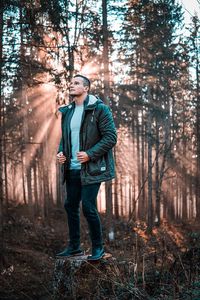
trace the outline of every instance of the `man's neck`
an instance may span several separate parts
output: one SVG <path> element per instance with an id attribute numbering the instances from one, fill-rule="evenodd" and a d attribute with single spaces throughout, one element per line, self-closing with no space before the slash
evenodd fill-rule
<path id="1" fill-rule="evenodd" d="M 74 99 L 75 103 L 77 106 L 82 105 L 83 105 L 84 101 L 86 98 L 88 94 L 86 93 L 84 94 L 83 94 L 80 96 L 75 96 Z"/>

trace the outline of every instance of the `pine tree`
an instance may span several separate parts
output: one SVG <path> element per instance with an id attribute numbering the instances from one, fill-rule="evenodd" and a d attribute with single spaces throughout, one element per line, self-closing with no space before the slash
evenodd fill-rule
<path id="1" fill-rule="evenodd" d="M 194 85 L 194 95 L 196 111 L 196 129 L 195 131 L 196 141 L 196 188 L 195 186 L 196 192 L 196 219 L 199 220 L 200 216 L 200 80 L 199 75 L 200 67 L 199 48 L 198 39 L 200 31 L 200 21 L 198 17 L 194 16 L 192 19 L 192 23 L 190 29 L 189 46 L 190 44 L 191 57 L 192 65 L 194 72 L 195 76 Z"/>
<path id="2" fill-rule="evenodd" d="M 134 105 L 133 109 L 141 110 L 145 122 L 147 122 L 148 111 L 152 111 L 152 122 L 156 124 L 151 127 L 152 134 L 152 138 L 151 142 L 156 151 L 155 155 L 156 163 L 156 183 L 155 188 L 156 200 L 148 210 L 153 210 L 153 206 L 156 205 L 155 218 L 158 225 L 160 222 L 160 203 L 161 187 L 167 159 L 172 145 L 171 140 L 171 122 L 170 109 L 172 102 L 173 89 L 171 82 L 175 79 L 179 72 L 178 42 L 175 42 L 175 31 L 180 24 L 182 19 L 182 13 L 181 8 L 175 1 L 167 0 L 165 1 L 139 1 L 141 2 L 130 1 L 129 6 L 125 15 L 124 34 L 124 42 L 126 46 L 122 48 L 122 52 L 125 58 L 124 60 L 129 67 L 129 84 L 120 86 L 128 89 L 128 97 L 130 106 Z M 151 102 L 148 96 L 147 89 L 151 91 Z M 139 205 L 139 213 L 144 208 Z M 151 151 L 149 150 L 148 157 Z M 153 225 L 149 224 L 150 228 Z"/>

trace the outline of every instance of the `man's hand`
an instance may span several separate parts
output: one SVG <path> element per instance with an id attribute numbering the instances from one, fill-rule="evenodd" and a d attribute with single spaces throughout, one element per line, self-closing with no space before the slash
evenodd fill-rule
<path id="1" fill-rule="evenodd" d="M 63 152 L 59 152 L 57 155 L 57 161 L 61 164 L 65 163 L 66 159 L 66 158 L 63 154 Z"/>
<path id="2" fill-rule="evenodd" d="M 77 153 L 77 159 L 78 159 L 80 163 L 84 163 L 90 160 L 90 158 L 87 154 L 86 152 L 82 151 L 78 152 Z"/>

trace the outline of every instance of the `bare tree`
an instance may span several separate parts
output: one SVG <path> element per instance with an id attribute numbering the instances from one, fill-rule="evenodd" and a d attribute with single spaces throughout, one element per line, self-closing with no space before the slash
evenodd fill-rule
<path id="1" fill-rule="evenodd" d="M 0 137 L 0 221 L 0 247 L 1 259 L 3 259 L 3 250 L 4 246 L 3 241 L 4 241 L 3 236 L 3 192 L 3 172 L 2 168 L 3 164 L 2 158 L 3 160 L 2 149 L 3 151 L 2 138 L 2 134 Z M 4 9 L 3 2 L 1 2 L 0 7 L 0 60 L 2 63 L 3 55 L 2 51 L 3 49 L 3 11 Z M 0 64 L 0 128 L 2 128 L 2 110 L 3 106 L 2 97 L 2 64 Z M 4 261 L 0 261 L 0 264 L 4 263 L 2 262 Z"/>

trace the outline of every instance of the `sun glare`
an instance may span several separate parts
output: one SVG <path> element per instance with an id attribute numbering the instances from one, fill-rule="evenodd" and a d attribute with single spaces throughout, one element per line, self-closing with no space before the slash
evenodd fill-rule
<path id="1" fill-rule="evenodd" d="M 97 64 L 96 64 L 92 62 L 88 63 L 87 63 L 82 67 L 81 71 L 81 75 L 82 74 L 91 78 L 95 77 L 98 72 L 98 68 Z"/>

